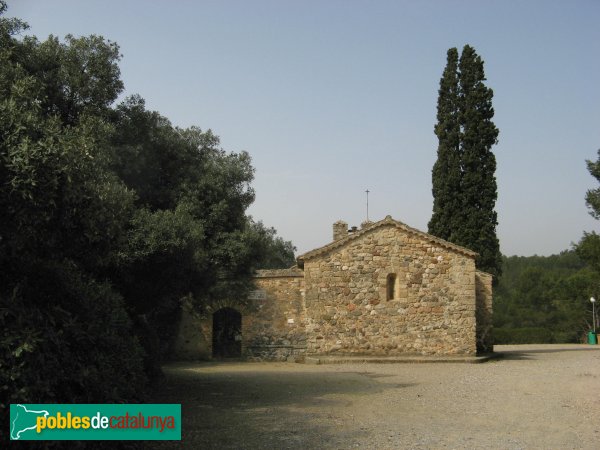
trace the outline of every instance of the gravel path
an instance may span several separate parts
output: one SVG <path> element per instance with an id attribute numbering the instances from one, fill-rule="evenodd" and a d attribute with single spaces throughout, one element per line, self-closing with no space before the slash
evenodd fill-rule
<path id="1" fill-rule="evenodd" d="M 176 364 L 165 367 L 167 377 L 165 386 L 157 395 L 155 402 L 182 403 L 183 431 L 181 446 L 190 448 L 247 449 L 261 448 L 282 449 L 318 448 L 333 449 L 464 449 L 485 448 L 502 449 L 600 449 L 600 346 L 576 345 L 528 345 L 524 346 L 496 346 L 496 351 L 504 353 L 504 358 L 481 364 L 450 363 L 309 365 L 288 363 L 216 363 Z M 168 448 L 179 446 L 174 443 L 158 443 L 155 448 Z"/>

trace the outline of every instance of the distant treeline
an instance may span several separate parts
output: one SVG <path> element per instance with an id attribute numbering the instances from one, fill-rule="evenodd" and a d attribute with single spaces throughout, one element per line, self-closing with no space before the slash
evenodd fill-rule
<path id="1" fill-rule="evenodd" d="M 598 282 L 598 275 L 579 258 L 575 251 L 564 251 L 558 255 L 521 257 L 517 256 L 503 257 L 503 274 L 494 293 L 494 335 L 496 344 L 547 343 L 575 343 L 583 341 L 588 330 L 592 328 L 592 313 L 590 297 L 597 296 Z"/>

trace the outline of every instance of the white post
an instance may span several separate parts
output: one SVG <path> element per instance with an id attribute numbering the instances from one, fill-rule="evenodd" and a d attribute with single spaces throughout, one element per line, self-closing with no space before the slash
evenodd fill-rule
<path id="1" fill-rule="evenodd" d="M 593 297 L 591 297 L 590 300 L 592 304 L 593 310 L 593 332 L 596 333 L 596 324 L 595 307 L 595 303 L 596 299 Z"/>

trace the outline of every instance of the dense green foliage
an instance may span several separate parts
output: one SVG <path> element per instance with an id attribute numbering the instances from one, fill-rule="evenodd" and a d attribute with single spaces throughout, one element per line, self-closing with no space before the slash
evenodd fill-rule
<path id="1" fill-rule="evenodd" d="M 539 256 L 525 257 L 512 256 L 503 258 L 503 275 L 494 293 L 494 336 L 496 344 L 513 343 L 535 343 L 580 342 L 585 338 L 585 334 L 591 327 L 592 312 L 589 298 L 596 295 L 599 287 L 597 275 L 577 255 L 574 251 L 566 251 L 558 255 L 543 257 Z"/>
<path id="2" fill-rule="evenodd" d="M 277 237 L 274 230 L 252 220 L 245 211 L 255 198 L 250 184 L 254 175 L 249 154 L 222 151 L 217 137 L 198 128 L 180 129 L 156 112 L 147 111 L 143 100 L 135 95 L 114 108 L 113 103 L 124 87 L 119 77 L 119 46 L 98 36 L 76 38 L 68 35 L 63 43 L 53 36 L 42 42 L 32 37 L 17 38 L 27 27 L 21 21 L 5 18 L 6 2 L 0 0 L 0 210 L 0 343 L 0 410 L 11 402 L 38 403 L 100 403 L 143 400 L 149 380 L 158 375 L 158 364 L 174 333 L 178 309 L 184 297 L 200 310 L 218 298 L 244 298 L 254 270 L 263 267 L 287 267 L 294 260 L 292 244 Z"/>
<path id="3" fill-rule="evenodd" d="M 585 261 L 600 275 L 600 235 L 594 232 L 586 232 L 577 245 L 576 250 L 579 256 Z M 600 219 L 600 187 L 588 190 L 585 197 L 587 206 L 588 206 L 590 215 L 596 219 Z M 600 183 L 600 149 L 598 152 L 598 159 L 596 162 L 590 161 L 586 161 L 589 173 Z"/>
<path id="4" fill-rule="evenodd" d="M 585 199 L 587 205 L 590 210 L 590 214 L 596 219 L 600 219 L 600 187 L 595 189 L 591 189 L 587 191 Z M 587 160 L 586 162 L 588 170 L 593 177 L 600 183 L 600 150 L 598 150 L 598 160 L 594 162 L 594 161 Z"/>
<path id="5" fill-rule="evenodd" d="M 295 254 L 296 248 L 291 241 L 286 241 L 282 238 L 277 236 L 276 230 L 272 227 L 266 228 L 260 221 L 250 223 L 250 231 L 256 234 L 256 237 L 260 242 L 259 248 L 263 249 L 263 254 L 260 259 L 257 269 L 272 269 L 289 268 L 296 265 Z"/>
<path id="6" fill-rule="evenodd" d="M 595 232 L 585 232 L 583 236 L 575 247 L 576 254 L 593 269 L 596 279 L 600 279 L 600 236 Z M 588 207 L 590 215 L 596 219 L 600 219 L 600 187 L 587 191 L 585 199 Z M 595 162 L 586 160 L 589 173 L 600 183 L 600 149 L 598 152 L 598 160 Z M 600 330 L 600 322 L 599 318 L 600 314 L 596 314 L 596 331 Z M 594 296 L 598 299 L 600 294 L 597 288 L 594 292 Z M 600 287 L 599 282 L 597 287 Z"/>
<path id="7" fill-rule="evenodd" d="M 495 175 L 496 165 L 495 157 L 490 148 L 497 142 L 498 130 L 492 121 L 494 110 L 492 106 L 493 91 L 485 85 L 484 63 L 472 47 L 465 45 L 459 60 L 457 48 L 450 49 L 447 54 L 447 64 L 440 81 L 435 132 L 438 139 L 438 156 L 432 171 L 434 205 L 432 217 L 429 223 L 429 233 L 476 251 L 479 255 L 476 262 L 478 268 L 492 274 L 496 283 L 501 273 L 501 256 L 496 232 L 497 218 L 495 207 L 497 188 Z"/>
<path id="8" fill-rule="evenodd" d="M 455 243 L 458 237 L 456 234 L 460 227 L 462 204 L 460 193 L 462 173 L 461 165 L 460 136 L 461 130 L 458 112 L 459 108 L 458 53 L 456 48 L 450 48 L 447 54 L 447 64 L 440 82 L 437 110 L 437 123 L 434 130 L 438 140 L 437 160 L 434 164 L 432 171 L 433 213 L 428 225 L 429 233 Z"/>
<path id="9" fill-rule="evenodd" d="M 600 298 L 600 235 L 592 232 L 586 233 L 572 251 L 568 251 L 548 257 L 517 257 L 503 258 L 503 275 L 494 295 L 494 335 L 496 343 L 534 343 L 579 342 L 585 341 L 587 332 L 593 329 L 593 317 L 590 297 Z M 588 190 L 586 194 L 586 202 L 593 217 L 600 220 L 600 188 Z M 597 162 L 586 161 L 589 172 L 600 183 L 600 150 Z M 596 329 L 600 331 L 600 322 L 596 314 Z"/>
<path id="10" fill-rule="evenodd" d="M 98 115 L 87 114 L 85 104 L 95 102 L 94 98 L 70 84 L 66 72 L 57 96 L 77 98 L 81 108 L 68 125 L 63 122 L 59 113 L 49 106 L 49 86 L 42 63 L 59 64 L 64 54 L 59 50 L 46 59 L 46 47 L 30 37 L 19 42 L 11 36 L 25 28 L 21 22 L 0 18 L 0 164 L 0 207 L 3 212 L 0 222 L 0 320 L 2 357 L 0 369 L 0 384 L 2 408 L 11 401 L 38 402 L 76 401 L 86 402 L 117 401 L 142 397 L 146 378 L 142 364 L 142 349 L 131 331 L 131 320 L 121 296 L 98 275 L 117 260 L 134 195 L 108 169 L 108 160 L 104 145 L 110 126 Z M 94 46 L 104 50 L 111 45 L 95 40 Z M 120 89 L 116 86 L 110 97 L 114 98 Z M 117 61 L 111 60 L 106 63 L 113 66 Z M 131 382 L 114 382 L 125 378 Z"/>

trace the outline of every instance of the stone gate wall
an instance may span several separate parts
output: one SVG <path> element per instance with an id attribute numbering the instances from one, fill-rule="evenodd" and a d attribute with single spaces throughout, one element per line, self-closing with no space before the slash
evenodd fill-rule
<path id="1" fill-rule="evenodd" d="M 301 270 L 295 268 L 283 270 L 259 270 L 254 281 L 257 289 L 252 300 L 254 312 L 243 318 L 244 328 L 244 348 L 245 356 L 251 359 L 284 360 L 301 360 L 306 350 L 305 316 L 304 299 L 304 275 Z"/>

